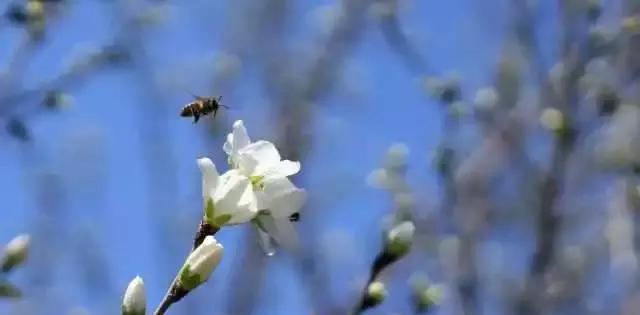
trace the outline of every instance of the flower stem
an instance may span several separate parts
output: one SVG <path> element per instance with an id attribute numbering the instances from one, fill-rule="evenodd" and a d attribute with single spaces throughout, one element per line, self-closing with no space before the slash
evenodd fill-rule
<path id="1" fill-rule="evenodd" d="M 386 250 L 384 250 L 377 255 L 375 260 L 371 267 L 370 275 L 368 280 L 364 288 L 363 292 L 359 301 L 354 309 L 351 314 L 353 315 L 357 315 L 361 313 L 367 309 L 372 307 L 376 305 L 370 297 L 369 298 L 368 291 L 369 285 L 375 281 L 379 274 L 381 272 L 387 267 L 398 259 L 399 257 L 390 253 Z"/>
<path id="2" fill-rule="evenodd" d="M 153 314 L 156 315 L 161 315 L 165 314 L 172 304 L 176 303 L 189 293 L 190 291 L 186 290 L 179 285 L 178 284 L 178 278 L 175 278 L 172 283 L 159 305 Z M 205 238 L 210 235 L 215 235 L 219 231 L 219 227 L 214 226 L 209 223 L 203 218 L 200 223 L 198 228 L 194 236 L 194 240 L 193 247 L 191 251 L 195 250 L 200 244 L 202 244 Z"/>
<path id="3" fill-rule="evenodd" d="M 215 235 L 220 228 L 216 226 L 214 226 L 209 223 L 203 218 L 200 223 L 198 229 L 195 234 L 194 239 L 194 243 L 192 249 L 192 251 L 196 249 L 204 240 L 207 236 L 211 235 Z"/>
<path id="4" fill-rule="evenodd" d="M 157 309 L 154 311 L 154 315 L 161 315 L 165 314 L 172 304 L 176 303 L 190 292 L 181 287 L 177 283 L 177 278 L 176 278 L 163 298 Z"/>

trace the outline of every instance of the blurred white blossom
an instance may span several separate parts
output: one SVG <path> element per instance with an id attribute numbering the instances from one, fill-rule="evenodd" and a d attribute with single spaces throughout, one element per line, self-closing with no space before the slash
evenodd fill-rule
<path id="1" fill-rule="evenodd" d="M 474 100 L 474 104 L 477 109 L 481 111 L 489 111 L 494 110 L 498 103 L 499 97 L 497 91 L 492 87 L 487 87 L 485 88 L 479 89 L 476 93 Z"/>
<path id="2" fill-rule="evenodd" d="M 595 150 L 600 164 L 607 168 L 620 169 L 635 165 L 639 165 L 640 161 L 640 108 L 635 105 L 620 105 L 609 122 L 599 133 Z"/>

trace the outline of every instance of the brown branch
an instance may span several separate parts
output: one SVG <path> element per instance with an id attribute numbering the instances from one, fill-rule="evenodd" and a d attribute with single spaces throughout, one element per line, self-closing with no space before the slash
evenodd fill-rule
<path id="1" fill-rule="evenodd" d="M 154 313 L 154 315 L 162 315 L 174 304 L 178 302 L 190 292 L 184 289 L 178 285 L 178 276 L 172 282 L 168 290 L 159 304 Z M 191 252 L 192 252 L 203 242 L 206 237 L 215 235 L 220 229 L 211 225 L 203 219 L 200 223 L 198 228 L 194 236 L 194 243 Z"/>

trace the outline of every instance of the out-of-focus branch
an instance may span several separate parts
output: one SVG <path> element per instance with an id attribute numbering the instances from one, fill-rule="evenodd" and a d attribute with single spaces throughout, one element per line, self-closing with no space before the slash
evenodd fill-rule
<path id="1" fill-rule="evenodd" d="M 431 75 L 435 72 L 429 65 L 425 57 L 411 40 L 407 34 L 403 30 L 400 24 L 399 12 L 399 5 L 397 0 L 379 0 L 374 5 L 375 12 L 378 16 L 381 29 L 389 47 L 395 52 L 404 64 L 408 71 L 416 75 Z"/>
<path id="2" fill-rule="evenodd" d="M 297 75 L 293 78 L 282 74 L 291 73 L 292 63 L 283 52 L 275 48 L 270 55 L 263 56 L 266 64 L 264 76 L 264 83 L 272 96 L 280 105 L 275 116 L 279 118 L 281 127 L 279 141 L 282 145 L 282 154 L 289 159 L 303 161 L 312 142 L 309 133 L 312 122 L 311 105 L 330 93 L 333 87 L 341 65 L 349 51 L 356 45 L 365 26 L 367 9 L 373 1 L 369 0 L 341 1 L 340 16 L 324 43 L 320 44 L 309 63 L 299 69 L 308 69 L 305 74 Z M 313 259 L 311 250 L 306 249 L 299 256 L 299 274 L 310 287 L 309 295 L 313 304 L 313 308 L 316 312 L 327 314 L 334 311 L 328 297 L 326 278 L 317 264 L 310 263 Z M 254 291 L 254 285 L 246 289 L 242 287 L 232 296 L 230 308 L 236 310 L 248 310 L 251 299 L 243 299 L 237 295 Z M 242 280 L 249 274 L 260 279 L 261 273 L 254 274 L 243 271 L 249 269 L 240 267 L 235 283 L 250 283 Z M 306 236 L 314 234 L 313 220 L 302 220 Z M 249 248 L 245 254 L 245 261 L 257 254 Z M 268 17 L 279 17 L 280 15 L 272 12 L 264 15 Z M 284 9 L 286 5 L 279 3 L 274 7 Z M 274 28 L 283 30 L 270 24 L 266 29 L 270 30 Z M 271 34 L 273 39 L 278 40 L 276 35 Z M 283 23 L 281 18 L 278 22 L 272 22 L 278 24 Z"/>
<path id="3" fill-rule="evenodd" d="M 414 224 L 410 221 L 398 221 L 391 229 L 385 233 L 385 242 L 384 246 L 380 252 L 376 257 L 371 267 L 369 278 L 365 286 L 360 299 L 353 310 L 351 314 L 355 315 L 359 314 L 368 309 L 376 306 L 384 300 L 386 294 L 386 290 L 381 282 L 376 281 L 381 272 L 397 261 L 408 253 L 411 247 L 413 241 L 415 230 Z"/>
<path id="4" fill-rule="evenodd" d="M 565 31 L 562 45 L 564 72 L 562 77 L 560 89 L 553 91 L 543 89 L 543 101 L 550 104 L 558 104 L 558 109 L 561 114 L 561 124 L 555 131 L 553 149 L 549 169 L 544 174 L 539 187 L 539 201 L 538 216 L 536 225 L 537 235 L 537 242 L 529 269 L 528 279 L 522 296 L 518 304 L 518 314 L 528 315 L 539 314 L 543 311 L 544 285 L 544 276 L 552 265 L 562 222 L 561 217 L 556 208 L 557 202 L 561 195 L 565 182 L 569 159 L 579 136 L 576 120 L 578 97 L 578 83 L 584 72 L 589 56 L 589 52 L 581 44 L 577 36 L 580 31 L 580 25 L 571 4 L 563 4 L 563 11 L 564 15 L 563 19 Z"/>

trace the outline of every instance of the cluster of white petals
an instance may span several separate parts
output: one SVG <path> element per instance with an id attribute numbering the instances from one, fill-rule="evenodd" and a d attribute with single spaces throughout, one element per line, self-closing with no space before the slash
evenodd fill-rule
<path id="1" fill-rule="evenodd" d="M 222 149 L 227 153 L 229 164 L 233 168 L 222 175 L 219 174 L 213 162 L 206 158 L 199 159 L 198 164 L 202 172 L 203 190 L 203 196 L 205 204 L 205 217 L 208 222 L 218 227 L 224 225 L 239 224 L 252 221 L 258 225 L 262 243 L 265 247 L 269 247 L 271 237 L 281 246 L 292 248 L 296 246 L 296 234 L 289 217 L 299 212 L 306 199 L 305 191 L 295 186 L 287 177 L 300 172 L 300 162 L 283 159 L 273 143 L 263 140 L 252 142 L 242 121 L 238 120 L 233 125 L 233 131 L 229 133 Z"/>
<path id="2" fill-rule="evenodd" d="M 200 158 L 197 162 L 202 174 L 202 191 L 205 207 L 205 217 L 209 223 L 218 226 L 244 223 L 254 218 L 257 212 L 256 201 L 254 196 L 249 178 L 240 175 L 237 170 L 231 170 L 222 175 L 219 174 L 215 165 L 209 158 Z"/>

